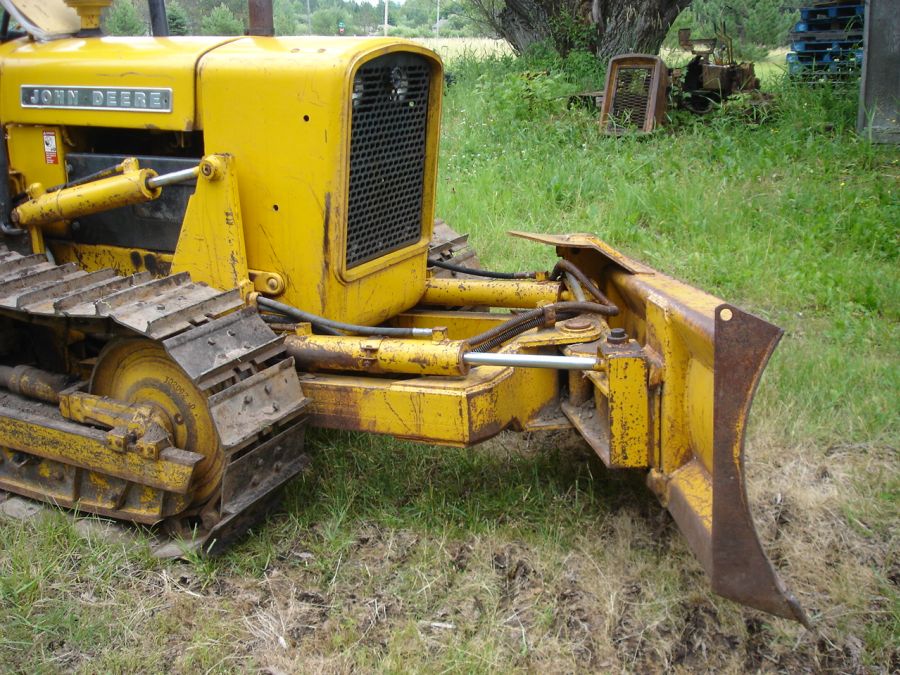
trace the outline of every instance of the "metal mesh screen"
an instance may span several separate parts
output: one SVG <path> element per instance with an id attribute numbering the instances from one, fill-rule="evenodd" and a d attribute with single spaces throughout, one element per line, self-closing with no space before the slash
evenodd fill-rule
<path id="1" fill-rule="evenodd" d="M 426 58 L 414 54 L 400 53 L 381 56 L 362 66 L 355 76 L 352 97 L 349 198 L 347 232 L 346 266 L 349 268 L 416 242 L 421 237 L 426 141 L 426 126 L 430 71 Z"/>
<path id="2" fill-rule="evenodd" d="M 623 67 L 617 71 L 613 99 L 610 112 L 615 124 L 619 126 L 634 126 L 642 129 L 647 118 L 651 84 L 653 72 L 652 68 L 638 67 Z"/>

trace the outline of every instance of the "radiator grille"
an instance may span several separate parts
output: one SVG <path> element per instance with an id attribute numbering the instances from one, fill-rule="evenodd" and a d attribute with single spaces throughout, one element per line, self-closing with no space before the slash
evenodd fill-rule
<path id="1" fill-rule="evenodd" d="M 643 128 L 647 119 L 653 69 L 649 67 L 623 67 L 618 70 L 610 113 L 616 125 Z"/>
<path id="2" fill-rule="evenodd" d="M 428 61 L 420 55 L 401 53 L 381 56 L 362 66 L 355 76 L 352 95 L 349 197 L 347 225 L 346 267 L 350 268 L 418 241 L 422 233 L 427 114 L 430 70 Z"/>

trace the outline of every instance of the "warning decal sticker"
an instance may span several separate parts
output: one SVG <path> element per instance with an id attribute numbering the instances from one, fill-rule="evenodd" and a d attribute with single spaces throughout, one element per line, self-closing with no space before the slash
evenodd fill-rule
<path id="1" fill-rule="evenodd" d="M 45 130 L 43 133 L 43 143 L 45 159 L 45 164 L 58 164 L 59 160 L 57 148 L 57 143 L 56 132 L 51 130 Z"/>

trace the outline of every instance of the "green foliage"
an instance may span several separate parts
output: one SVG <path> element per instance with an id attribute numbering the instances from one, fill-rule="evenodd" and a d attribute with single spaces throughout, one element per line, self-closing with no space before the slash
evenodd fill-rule
<path id="1" fill-rule="evenodd" d="M 132 0 L 116 0 L 104 15 L 103 26 L 104 32 L 110 35 L 127 36 L 143 35 L 147 33 L 147 26 L 136 10 Z"/>
<path id="2" fill-rule="evenodd" d="M 596 40 L 597 32 L 596 28 L 582 19 L 567 8 L 563 8 L 556 14 L 550 17 L 549 24 L 553 42 L 557 50 L 565 57 L 572 50 L 590 51 Z"/>
<path id="3" fill-rule="evenodd" d="M 190 4 L 195 7 L 199 17 L 203 17 L 207 16 L 219 6 L 223 5 L 236 17 L 245 22 L 248 16 L 248 4 L 247 0 L 194 0 Z"/>
<path id="4" fill-rule="evenodd" d="M 565 114 L 571 95 L 587 90 L 595 90 L 603 87 L 605 66 L 594 55 L 584 51 L 573 50 L 565 57 L 561 56 L 550 42 L 535 43 L 520 57 L 505 56 L 490 58 L 491 68 L 486 68 L 481 57 L 459 58 L 447 66 L 457 78 L 471 88 L 471 94 L 500 133 L 510 124 L 533 123 L 541 124 Z"/>
<path id="5" fill-rule="evenodd" d="M 337 35 L 336 17 L 343 17 L 346 35 L 380 35 L 382 30 L 384 3 L 375 5 L 357 0 L 310 0 L 309 6 L 312 13 L 319 13 L 319 18 L 310 31 L 306 0 L 273 0 L 275 35 L 305 35 L 310 32 L 325 35 Z M 175 0 L 175 10 L 168 8 L 171 35 L 180 35 L 197 30 L 205 34 L 242 34 L 248 19 L 246 0 Z M 390 24 L 393 28 L 391 34 L 404 37 L 429 37 L 435 35 L 436 5 L 433 0 L 408 0 L 402 4 L 392 0 L 390 6 Z M 482 32 L 467 16 L 461 0 L 452 0 L 441 4 L 441 36 L 477 36 Z"/>
<path id="6" fill-rule="evenodd" d="M 339 24 L 342 20 L 345 25 L 345 33 L 349 34 L 352 30 L 351 25 L 351 17 L 349 13 L 343 9 L 335 7 L 324 9 L 318 9 L 312 13 L 311 21 L 313 33 L 317 35 L 335 35 L 339 34 Z"/>
<path id="7" fill-rule="evenodd" d="M 191 34 L 191 22 L 188 13 L 178 0 L 170 0 L 166 4 L 166 11 L 169 30 L 169 34 L 173 36 L 182 36 Z"/>
<path id="8" fill-rule="evenodd" d="M 307 32 L 307 27 L 305 9 L 305 3 L 301 10 L 300 3 L 296 0 L 275 0 L 273 8 L 274 27 L 276 35 L 295 35 Z"/>
<path id="9" fill-rule="evenodd" d="M 432 0 L 406 0 L 402 7 L 401 20 L 402 24 L 409 27 L 423 27 L 428 26 L 434 23 L 436 19 L 436 3 Z"/>
<path id="10" fill-rule="evenodd" d="M 780 47 L 786 44 L 788 31 L 799 18 L 797 10 L 786 7 L 782 0 L 760 0 L 750 3 L 734 3 L 729 0 L 693 0 L 690 6 L 682 12 L 671 28 L 664 44 L 670 48 L 678 48 L 677 32 L 681 28 L 692 28 L 692 37 L 699 38 L 715 37 L 724 24 L 727 33 L 732 39 L 736 59 L 751 60 L 762 60 L 770 48 Z"/>
<path id="11" fill-rule="evenodd" d="M 854 133 L 858 92 L 852 87 L 801 87 L 775 75 L 763 80 L 763 89 L 775 93 L 775 103 L 759 105 L 740 98 L 704 117 L 672 112 L 673 123 L 650 137 L 608 138 L 598 132 L 596 111 L 567 110 L 562 97 L 573 78 L 557 56 L 542 61 L 506 59 L 449 64 L 457 77 L 444 114 L 442 183 L 454 188 L 440 193 L 438 213 L 458 230 L 469 232 L 485 266 L 528 269 L 540 264 L 538 250 L 511 258 L 504 231 L 511 229 L 556 232 L 592 230 L 643 261 L 783 323 L 794 335 L 777 354 L 772 371 L 779 401 L 800 411 L 790 432 L 825 438 L 856 436 L 884 440 L 896 429 L 896 384 L 900 370 L 890 364 L 900 343 L 900 242 L 896 236 L 900 205 L 895 196 L 898 166 L 895 151 L 871 145 Z M 838 384 L 833 376 L 832 363 L 843 374 Z M 839 345 L 854 344 L 852 356 Z"/>
<path id="12" fill-rule="evenodd" d="M 506 74 L 499 82 L 489 77 L 476 87 L 476 91 L 493 103 L 490 109 L 498 121 L 508 117 L 514 120 L 539 119 L 559 111 L 564 105 L 564 96 L 568 87 L 563 76 L 546 71 L 527 72 Z"/>
<path id="13" fill-rule="evenodd" d="M 208 16 L 204 17 L 201 22 L 201 32 L 205 35 L 240 35 L 244 33 L 244 25 L 223 2 L 212 9 Z"/>

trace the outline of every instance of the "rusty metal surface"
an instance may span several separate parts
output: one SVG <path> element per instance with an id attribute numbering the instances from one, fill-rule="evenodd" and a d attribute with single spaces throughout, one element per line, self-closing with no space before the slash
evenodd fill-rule
<path id="1" fill-rule="evenodd" d="M 21 495 L 104 515 L 150 524 L 187 507 L 190 497 L 151 488 L 167 482 L 162 479 L 163 473 L 183 476 L 182 491 L 186 492 L 192 469 L 202 456 L 175 449 L 164 451 L 157 462 L 145 462 L 134 456 L 108 451 L 106 432 L 64 420 L 55 406 L 23 398 L 10 393 L 1 393 L 0 398 L 0 437 L 4 446 L 0 453 L 0 486 Z M 73 455 L 81 458 L 73 461 Z"/>
<path id="2" fill-rule="evenodd" d="M 248 455 L 273 459 L 261 469 L 257 486 L 240 495 L 234 477 L 224 503 L 229 534 L 234 535 L 247 514 L 238 510 L 269 501 L 270 493 L 302 468 L 303 409 L 306 404 L 292 360 L 284 354 L 283 339 L 275 335 L 252 307 L 233 312 L 244 303 L 238 291 L 221 291 L 192 281 L 187 273 L 156 280 L 146 273 L 123 277 L 108 269 L 86 274 L 71 264 L 55 266 L 42 255 L 24 256 L 0 246 L 0 312 L 25 324 L 36 319 L 61 329 L 78 321 L 78 330 L 108 341 L 110 334 L 132 335 L 131 341 L 156 345 L 173 369 L 185 377 L 184 385 L 198 387 L 200 415 L 212 415 L 220 424 L 204 442 L 222 446 L 224 462 L 202 491 L 196 480 L 203 455 L 177 447 L 158 446 L 165 440 L 136 438 L 133 448 L 120 445 L 133 423 L 106 431 L 62 418 L 59 409 L 9 392 L 0 394 L 0 435 L 4 435 L 4 456 L 0 458 L 0 487 L 30 497 L 103 515 L 148 523 L 182 514 L 192 518 L 204 509 L 199 543 L 208 542 L 217 521 L 209 515 L 223 507 L 222 481 L 233 463 Z M 269 400 L 268 406 L 256 406 L 250 415 L 240 408 L 247 395 Z M 141 403 L 116 399 L 111 405 Z M 24 394 L 41 394 L 29 386 Z M 271 445 L 276 436 L 284 442 Z"/>
<path id="3" fill-rule="evenodd" d="M 249 363 L 256 359 L 265 358 L 282 349 L 283 338 L 277 337 L 261 319 L 253 308 L 244 308 L 198 327 L 191 331 L 174 336 L 164 341 L 167 352 L 183 368 L 187 374 L 204 388 L 210 387 L 217 376 L 228 373 L 235 363 Z"/>
<path id="4" fill-rule="evenodd" d="M 508 231 L 509 235 L 557 247 L 558 254 L 562 255 L 569 251 L 579 251 L 588 250 L 594 252 L 607 261 L 612 263 L 633 274 L 656 274 L 653 269 L 624 255 L 594 235 L 585 233 L 578 233 L 558 235 L 517 231 Z M 574 261 L 587 269 L 591 267 L 590 261 Z"/>
<path id="5" fill-rule="evenodd" d="M 242 511 L 269 492 L 276 489 L 305 468 L 309 462 L 308 456 L 303 453 L 304 439 L 303 425 L 299 429 L 283 432 L 245 454 L 241 455 L 227 466 L 223 479 L 222 498 L 224 514 L 233 515 Z"/>
<path id="6" fill-rule="evenodd" d="M 588 235 L 538 235 L 530 238 L 556 246 L 558 253 L 583 269 L 623 311 L 612 318 L 604 341 L 566 346 L 565 354 L 602 353 L 604 369 L 569 378 L 569 399 L 560 405 L 569 420 L 609 467 L 647 466 L 648 484 L 673 516 L 691 548 L 710 576 L 715 592 L 753 607 L 803 622 L 807 618 L 780 581 L 759 542 L 748 507 L 743 472 L 743 444 L 748 414 L 759 378 L 782 332 L 777 327 L 723 303 L 720 299 L 660 273 L 635 273 L 628 269 L 630 261 Z M 634 354 L 623 354 L 622 364 L 635 369 L 615 375 L 612 359 L 618 349 L 631 344 Z M 614 402 L 620 415 L 610 415 Z"/>
<path id="7" fill-rule="evenodd" d="M 808 619 L 794 596 L 787 590 L 762 549 L 753 522 L 748 502 L 744 477 L 744 433 L 751 404 L 762 373 L 782 334 L 779 328 L 729 305 L 721 305 L 716 312 L 715 349 L 716 356 L 714 418 L 714 462 L 713 483 L 711 571 L 713 589 L 719 594 L 750 606 L 809 625 Z"/>
<path id="8" fill-rule="evenodd" d="M 273 0 L 248 0 L 249 18 L 249 25 L 248 34 L 252 36 L 274 36 Z"/>
<path id="9" fill-rule="evenodd" d="M 200 537 L 191 538 L 190 533 L 184 533 L 184 538 L 158 550 L 155 555 L 159 557 L 180 557 L 187 550 L 199 551 L 208 555 L 219 555 L 246 531 L 262 522 L 281 502 L 282 487 L 290 480 L 305 470 L 310 464 L 309 456 L 304 453 L 305 417 L 300 417 L 292 428 L 280 433 L 246 453 L 241 453 L 227 465 L 223 476 L 221 500 L 218 512 L 210 514 L 217 520 L 214 526 Z"/>
<path id="10" fill-rule="evenodd" d="M 294 369 L 294 360 L 289 357 L 236 383 L 227 389 L 210 397 L 209 406 L 217 427 L 219 439 L 229 452 L 243 448 L 262 431 L 277 424 L 285 424 L 291 422 L 307 404 Z"/>
<path id="11" fill-rule="evenodd" d="M 686 66 L 670 71 L 673 99 L 677 105 L 698 114 L 705 114 L 713 109 L 713 104 L 724 100 L 738 92 L 759 90 L 760 82 L 755 74 L 754 63 L 735 63 L 732 45 L 732 39 L 726 34 L 724 23 L 720 29 L 716 26 L 716 37 L 692 39 L 690 28 L 679 30 L 679 44 L 683 50 L 695 56 Z"/>
<path id="12" fill-rule="evenodd" d="M 468 243 L 468 235 L 458 233 L 454 230 L 442 219 L 435 219 L 432 238 L 429 244 L 428 258 L 435 258 L 473 269 L 482 269 L 475 251 Z M 478 278 L 478 277 L 435 267 L 431 269 L 433 277 L 438 278 Z"/>
<path id="13" fill-rule="evenodd" d="M 619 135 L 630 132 L 649 133 L 662 124 L 665 116 L 667 76 L 665 65 L 658 56 L 642 54 L 623 54 L 610 59 L 607 71 L 604 98 L 601 106 L 600 125 L 602 131 L 607 134 Z"/>
<path id="14" fill-rule="evenodd" d="M 359 371 L 371 374 L 399 373 L 403 374 L 453 376 L 465 375 L 469 368 L 463 363 L 464 342 L 446 340 L 432 341 L 409 339 L 389 339 L 378 337 L 337 336 L 308 335 L 290 335 L 285 338 L 286 352 L 293 357 L 299 369 L 310 372 L 333 371 Z"/>

